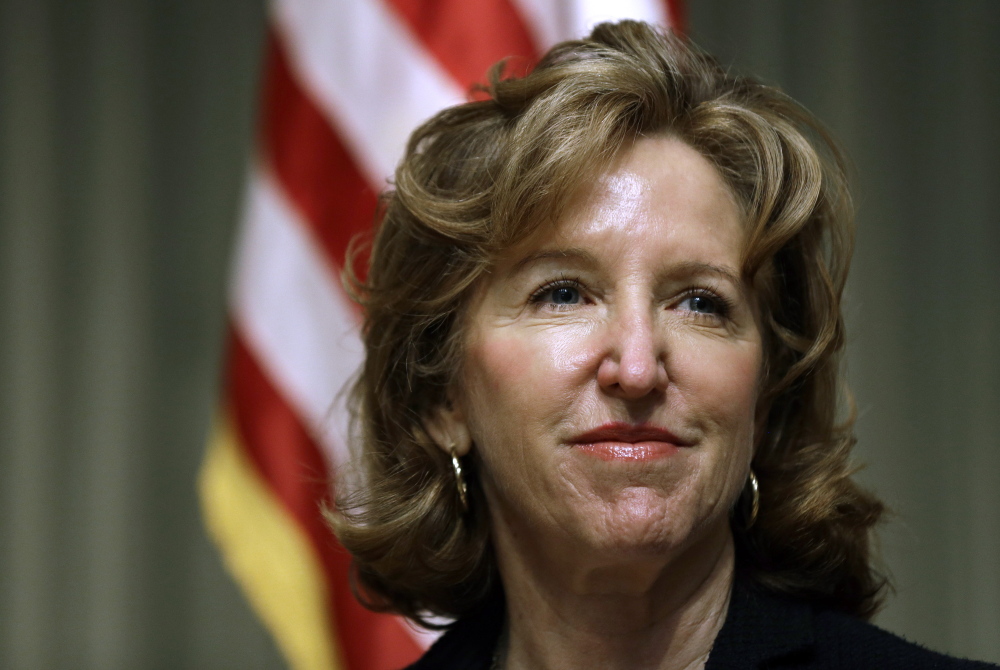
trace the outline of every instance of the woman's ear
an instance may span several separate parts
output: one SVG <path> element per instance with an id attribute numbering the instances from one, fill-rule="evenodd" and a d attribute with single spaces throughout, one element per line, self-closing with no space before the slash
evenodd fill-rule
<path id="1" fill-rule="evenodd" d="M 441 450 L 450 455 L 453 449 L 458 457 L 467 455 L 471 448 L 471 436 L 462 410 L 455 403 L 449 402 L 433 410 L 424 418 L 423 423 L 426 431 Z"/>

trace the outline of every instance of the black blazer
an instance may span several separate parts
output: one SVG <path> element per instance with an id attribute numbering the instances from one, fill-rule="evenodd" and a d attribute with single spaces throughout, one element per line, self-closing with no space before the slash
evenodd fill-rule
<path id="1" fill-rule="evenodd" d="M 853 617 L 833 611 L 816 608 L 804 602 L 765 593 L 737 580 L 731 598 L 726 620 L 715 642 L 705 670 L 768 670 L 775 669 L 800 670 L 997 670 L 1000 666 L 958 659 L 933 652 Z M 488 670 L 504 619 L 503 602 L 496 602 L 459 621 L 416 663 L 407 670 Z"/>

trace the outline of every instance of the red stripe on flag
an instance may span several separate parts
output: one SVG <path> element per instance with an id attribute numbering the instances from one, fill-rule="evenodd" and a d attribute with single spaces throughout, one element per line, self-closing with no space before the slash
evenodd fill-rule
<path id="1" fill-rule="evenodd" d="M 268 36 L 268 64 L 263 99 L 262 143 L 265 156 L 284 192 L 293 204 L 335 268 L 342 268 L 349 242 L 357 234 L 371 230 L 377 203 L 377 196 L 357 168 L 355 162 L 313 100 L 308 96 L 293 72 L 282 41 L 272 31 Z"/>
<path id="2" fill-rule="evenodd" d="M 305 532 L 316 552 L 325 574 L 330 592 L 329 604 L 337 641 L 347 666 L 353 670 L 395 670 L 413 662 L 422 651 L 397 618 L 368 611 L 360 605 L 349 590 L 350 555 L 337 542 L 322 517 L 321 505 L 332 505 L 328 467 L 316 443 L 304 428 L 297 415 L 272 385 L 239 334 L 232 328 L 230 335 L 229 367 L 227 381 L 235 428 L 250 460 L 284 506 Z"/>
<path id="3" fill-rule="evenodd" d="M 464 88 L 483 81 L 488 68 L 502 58 L 512 57 L 508 64 L 510 74 L 523 75 L 538 58 L 538 50 L 520 14 L 508 0 L 481 0 L 477 2 L 466 0 L 386 0 L 448 73 Z"/>
<path id="4" fill-rule="evenodd" d="M 688 27 L 687 22 L 686 6 L 682 0 L 664 0 L 664 2 L 671 29 L 676 33 L 682 35 L 686 35 Z"/>

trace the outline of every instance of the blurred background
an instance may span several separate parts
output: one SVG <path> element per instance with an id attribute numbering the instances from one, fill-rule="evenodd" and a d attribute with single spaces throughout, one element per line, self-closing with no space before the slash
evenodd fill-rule
<path id="1" fill-rule="evenodd" d="M 121 0 L 0 0 L 0 496 L 0 668 L 281 668 L 283 660 L 225 572 L 202 527 L 194 484 L 218 390 L 228 264 L 247 162 L 252 152 L 265 11 L 261 0 L 141 2 Z M 857 397 L 860 476 L 896 510 L 881 534 L 882 554 L 898 591 L 877 623 L 938 650 L 1000 663 L 1000 111 L 1000 4 L 992 1 L 687 0 L 689 33 L 727 64 L 781 86 L 827 122 L 855 160 L 860 235 L 849 293 L 849 375 Z"/>

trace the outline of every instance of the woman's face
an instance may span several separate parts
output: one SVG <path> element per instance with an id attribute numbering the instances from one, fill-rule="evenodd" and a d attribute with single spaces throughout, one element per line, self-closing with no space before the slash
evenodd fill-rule
<path id="1" fill-rule="evenodd" d="M 737 204 L 713 167 L 693 149 L 675 138 L 640 139 L 604 176 L 587 185 L 557 225 L 505 254 L 475 298 L 469 315 L 463 374 L 450 415 L 471 437 L 471 448 L 478 453 L 497 546 L 564 558 L 668 555 L 728 530 L 728 512 L 747 478 L 763 349 L 752 298 L 740 277 L 742 222 Z"/>

